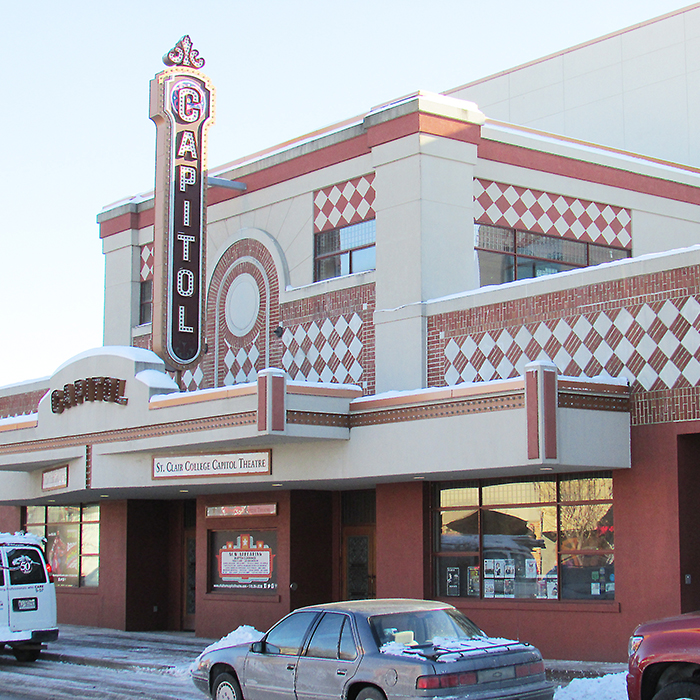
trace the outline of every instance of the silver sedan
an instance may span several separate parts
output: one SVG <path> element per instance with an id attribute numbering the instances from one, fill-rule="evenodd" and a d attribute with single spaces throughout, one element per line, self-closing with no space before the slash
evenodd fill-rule
<path id="1" fill-rule="evenodd" d="M 525 643 L 488 637 L 466 617 L 450 605 L 438 602 L 401 599 L 351 601 L 306 607 L 294 611 L 271 628 L 260 641 L 206 650 L 196 661 L 191 673 L 194 685 L 215 700 L 402 700 L 421 698 L 467 698 L 475 700 L 553 700 L 553 688 L 546 680 L 542 657 L 537 649 Z"/>

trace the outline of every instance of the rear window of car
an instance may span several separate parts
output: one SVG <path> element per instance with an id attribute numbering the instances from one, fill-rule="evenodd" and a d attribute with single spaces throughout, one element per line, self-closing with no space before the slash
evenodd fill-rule
<path id="1" fill-rule="evenodd" d="M 393 642 L 407 646 L 432 644 L 435 639 L 445 639 L 462 640 L 482 636 L 482 632 L 474 623 L 458 611 L 445 609 L 414 611 L 377 615 L 370 618 L 370 624 L 379 648 L 386 644 Z"/>
<path id="2" fill-rule="evenodd" d="M 25 585 L 46 583 L 47 581 L 43 557 L 39 550 L 31 547 L 18 547 L 14 548 L 8 548 L 6 551 L 10 585 Z"/>

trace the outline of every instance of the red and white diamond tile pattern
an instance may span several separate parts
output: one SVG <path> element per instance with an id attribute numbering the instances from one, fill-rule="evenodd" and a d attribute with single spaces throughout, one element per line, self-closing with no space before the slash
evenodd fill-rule
<path id="1" fill-rule="evenodd" d="M 363 374 L 361 355 L 363 348 L 361 337 L 363 323 L 361 317 L 356 313 L 339 316 L 332 320 L 328 318 L 322 321 L 314 321 L 301 324 L 294 328 L 286 328 L 281 339 L 284 347 L 282 362 L 283 367 L 292 379 L 320 382 L 347 384 L 359 384 Z"/>
<path id="2" fill-rule="evenodd" d="M 474 184 L 475 222 L 522 229 L 528 231 L 629 249 L 631 245 L 631 216 L 628 209 L 516 186 L 476 179 Z"/>
<path id="3" fill-rule="evenodd" d="M 181 382 L 185 391 L 194 391 L 200 389 L 204 375 L 201 365 L 198 365 L 194 370 L 186 369 L 181 376 Z"/>
<path id="4" fill-rule="evenodd" d="M 700 304 L 693 296 L 613 310 L 516 326 L 450 339 L 444 348 L 445 364 L 445 382 L 449 385 L 509 378 L 522 375 L 528 362 L 543 358 L 552 360 L 562 374 L 569 376 L 597 376 L 601 374 L 626 377 L 632 384 L 636 382 L 646 390 L 693 386 L 700 382 Z"/>
<path id="5" fill-rule="evenodd" d="M 223 362 L 226 372 L 222 383 L 226 386 L 255 381 L 257 374 L 256 363 L 260 357 L 261 353 L 258 347 L 260 336 L 258 335 L 249 346 L 234 348 L 226 342 L 227 350 L 223 358 Z"/>
<path id="6" fill-rule="evenodd" d="M 361 222 L 375 217 L 373 206 L 376 194 L 373 186 L 374 174 L 369 174 L 349 181 L 331 186 L 315 192 L 314 197 L 314 232 L 316 233 Z"/>
<path id="7" fill-rule="evenodd" d="M 140 281 L 146 281 L 153 278 L 154 259 L 153 244 L 149 243 L 141 246 L 141 254 Z"/>

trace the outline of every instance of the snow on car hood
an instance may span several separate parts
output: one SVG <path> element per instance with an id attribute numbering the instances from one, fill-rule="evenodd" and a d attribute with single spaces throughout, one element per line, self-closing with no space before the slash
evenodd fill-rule
<path id="1" fill-rule="evenodd" d="M 263 637 L 263 633 L 251 626 L 247 625 L 240 626 L 224 637 L 206 647 L 191 664 L 190 671 L 195 670 L 197 667 L 201 658 L 207 653 L 220 648 L 226 648 L 238 645 L 250 643 L 258 641 Z"/>
<path id="2" fill-rule="evenodd" d="M 458 640 L 454 638 L 437 637 L 433 639 L 432 644 L 428 645 L 413 646 L 401 644 L 394 641 L 386 643 L 380 648 L 380 652 L 391 655 L 412 657 L 419 656 L 440 662 L 450 662 L 477 653 L 487 652 L 496 648 L 511 645 L 517 645 L 522 643 L 509 639 L 484 636 Z"/>

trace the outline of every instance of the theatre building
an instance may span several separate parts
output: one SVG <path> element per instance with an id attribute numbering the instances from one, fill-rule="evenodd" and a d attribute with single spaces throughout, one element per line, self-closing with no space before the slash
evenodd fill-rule
<path id="1" fill-rule="evenodd" d="M 191 151 L 169 194 L 177 218 L 177 190 L 200 178 L 207 186 L 168 239 L 159 189 L 105 209 L 98 217 L 106 264 L 104 346 L 65 360 L 51 377 L 0 388 L 0 530 L 26 529 L 47 537 L 47 554 L 57 576 L 59 622 L 134 630 L 189 629 L 216 638 L 245 623 L 264 629 L 295 607 L 323 601 L 371 597 L 431 598 L 449 601 L 491 634 L 531 641 L 548 657 L 623 661 L 628 636 L 639 621 L 700 608 L 698 447 L 700 440 L 700 175 L 697 170 L 489 119 L 474 104 L 452 96 L 417 93 L 337 127 L 228 166 L 197 171 L 197 134 L 176 139 L 175 156 Z M 206 224 L 199 239 L 187 227 L 200 215 Z M 200 308 L 177 303 L 200 292 Z M 174 288 L 162 281 L 174 272 Z M 177 340 L 184 330 L 194 343 Z"/>

